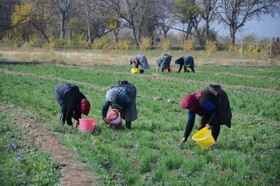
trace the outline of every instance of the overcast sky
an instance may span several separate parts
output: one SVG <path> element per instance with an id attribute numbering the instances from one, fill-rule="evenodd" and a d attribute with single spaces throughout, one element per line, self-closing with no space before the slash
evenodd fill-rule
<path id="1" fill-rule="evenodd" d="M 264 16 L 259 20 L 255 19 L 251 21 L 246 22 L 244 27 L 240 28 L 237 33 L 236 36 L 236 41 L 239 42 L 241 37 L 244 37 L 250 35 L 254 35 L 258 39 L 270 38 L 275 37 L 280 37 L 280 15 L 275 15 L 274 17 L 268 16 Z M 230 36 L 229 32 L 229 28 L 225 26 L 225 25 L 221 23 L 222 24 L 212 24 L 212 25 L 211 29 L 215 30 L 219 36 L 228 37 Z M 182 29 L 182 24 L 178 24 L 177 27 L 181 29 Z M 171 31 L 178 34 L 178 31 L 174 30 Z"/>
<path id="2" fill-rule="evenodd" d="M 240 28 L 237 33 L 236 36 L 238 38 L 250 35 L 254 35 L 259 39 L 276 37 L 280 37 L 280 15 L 275 15 L 275 17 L 267 16 L 263 16 L 261 20 L 256 20 L 256 19 L 249 22 L 246 22 L 244 27 Z M 225 36 L 229 36 L 229 31 L 228 27 L 223 26 L 225 25 L 220 24 L 215 26 L 215 31 L 218 31 L 218 35 Z"/>

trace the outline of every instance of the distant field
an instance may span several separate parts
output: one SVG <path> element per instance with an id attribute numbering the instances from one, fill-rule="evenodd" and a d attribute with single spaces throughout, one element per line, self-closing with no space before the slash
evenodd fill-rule
<path id="1" fill-rule="evenodd" d="M 111 56 L 106 59 L 103 55 L 100 59 L 94 57 L 100 54 L 91 54 L 95 61 L 84 61 L 80 57 L 80 64 L 71 61 L 67 64 L 62 64 L 61 60 L 51 61 L 47 56 L 49 63 L 30 65 L 16 65 L 10 64 L 0 65 L 0 72 L 1 84 L 0 99 L 2 104 L 11 104 L 26 111 L 35 113 L 37 121 L 41 122 L 50 132 L 60 136 L 65 146 L 76 151 L 78 161 L 86 163 L 89 168 L 98 175 L 100 182 L 104 185 L 240 185 L 280 185 L 280 116 L 279 112 L 280 104 L 280 66 L 272 65 L 263 66 L 264 63 L 252 61 L 249 66 L 232 63 L 237 59 L 218 56 L 217 59 L 224 59 L 225 63 L 230 61 L 231 66 L 225 66 L 212 60 L 214 65 L 205 65 L 206 58 L 199 57 L 196 73 L 155 73 L 154 65 L 142 75 L 138 74 L 132 76 L 128 62 L 130 53 L 122 55 L 115 54 L 116 64 Z M 233 121 L 231 130 L 223 125 L 215 150 L 209 151 L 201 150 L 195 142 L 189 139 L 185 145 L 180 147 L 177 142 L 182 138 L 187 120 L 187 111 L 179 109 L 179 104 L 185 95 L 202 89 L 209 84 L 220 84 L 228 94 L 233 112 Z M 98 133 L 92 135 L 70 130 L 68 126 L 60 126 L 59 121 L 59 107 L 53 94 L 54 87 L 62 83 L 73 83 L 79 86 L 81 90 L 91 102 L 92 106 L 89 116 L 97 120 Z M 133 82 L 136 86 L 138 91 L 137 104 L 139 118 L 132 125 L 132 130 L 116 130 L 105 126 L 101 117 L 101 111 L 106 91 L 110 86 L 123 79 Z M 2 52 L 1 61 L 8 61 L 7 52 Z M 27 60 L 15 58 L 11 61 L 36 61 L 26 57 Z M 199 120 L 197 116 L 195 126 L 192 134 L 196 132 Z M 156 59 L 156 55 L 149 53 L 150 59 Z M 173 71 L 177 70 L 178 66 L 172 64 Z M 68 57 L 75 55 L 72 53 L 67 53 Z M 131 52 L 136 56 L 136 52 Z"/>
<path id="2" fill-rule="evenodd" d="M 241 57 L 241 54 L 239 53 L 227 51 L 218 51 L 212 54 L 209 54 L 205 51 L 193 51 L 187 52 L 180 50 L 172 50 L 168 51 L 154 50 L 139 51 L 135 50 L 71 50 L 54 50 L 50 49 L 30 48 L 11 48 L 0 46 L 0 60 L 3 61 L 30 62 L 45 62 L 58 63 L 79 65 L 83 64 L 87 65 L 94 64 L 121 65 L 125 65 L 129 64 L 129 60 L 131 57 L 135 57 L 138 53 L 142 53 L 146 55 L 150 63 L 150 65 L 155 66 L 156 64 L 156 60 L 167 52 L 172 55 L 172 63 L 174 64 L 175 59 L 181 57 L 187 53 L 193 56 L 197 66 L 208 65 L 232 65 L 236 66 L 249 65 L 275 65 L 279 66 L 280 64 L 279 59 L 274 59 L 270 60 L 265 58 L 261 55 L 256 59 L 246 59 L 245 57 Z"/>

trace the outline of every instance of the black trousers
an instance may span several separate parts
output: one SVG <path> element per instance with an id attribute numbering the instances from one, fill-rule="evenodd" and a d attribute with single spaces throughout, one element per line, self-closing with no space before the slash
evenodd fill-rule
<path id="1" fill-rule="evenodd" d="M 183 66 L 184 66 L 184 72 L 187 72 L 187 67 L 188 67 L 193 71 L 191 72 L 195 73 L 195 70 L 193 66 L 186 66 L 180 64 L 180 66 L 178 72 L 178 73 L 182 70 Z"/>

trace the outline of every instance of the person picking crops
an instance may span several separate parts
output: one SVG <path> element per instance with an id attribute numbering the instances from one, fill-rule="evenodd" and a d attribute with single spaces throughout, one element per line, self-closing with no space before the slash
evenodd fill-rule
<path id="1" fill-rule="evenodd" d="M 56 87 L 54 91 L 55 97 L 61 108 L 61 116 L 60 118 L 63 125 L 66 121 L 68 125 L 72 125 L 72 117 L 77 121 L 75 127 L 77 127 L 79 123 L 79 119 L 80 119 L 82 114 L 87 115 L 89 114 L 90 108 L 90 103 L 87 99 L 80 91 L 78 86 L 70 84 L 61 84 Z"/>
<path id="2" fill-rule="evenodd" d="M 125 80 L 121 81 L 118 81 L 116 85 L 112 86 L 106 93 L 106 97 L 102 108 L 102 115 L 103 119 L 106 124 L 110 124 L 110 121 L 106 118 L 109 108 L 116 109 L 120 112 L 121 116 L 121 118 L 125 120 L 125 124 L 128 129 L 131 129 L 131 123 L 138 118 L 136 103 L 137 90 L 134 84 L 129 82 Z"/>
<path id="3" fill-rule="evenodd" d="M 175 64 L 179 64 L 180 66 L 178 72 L 179 74 L 184 66 L 184 72 L 189 72 L 188 68 L 190 68 L 193 73 L 195 73 L 194 64 L 194 60 L 192 56 L 188 55 L 184 55 L 184 56 L 175 60 Z"/>
<path id="4" fill-rule="evenodd" d="M 186 125 L 184 136 L 179 143 L 181 144 L 186 142 L 193 128 L 195 121 L 195 115 L 197 114 L 201 117 L 200 126 L 199 130 L 205 127 L 211 128 L 212 134 L 215 141 L 217 141 L 220 131 L 220 125 L 224 124 L 230 128 L 231 124 L 232 114 L 230 104 L 226 92 L 218 85 L 214 85 L 210 84 L 206 89 L 196 92 L 192 94 L 186 95 L 183 99 L 181 103 L 180 108 L 184 109 L 188 109 L 188 121 Z"/>
<path id="5" fill-rule="evenodd" d="M 157 60 L 157 73 L 159 68 L 160 69 L 161 66 L 161 70 L 163 73 L 165 69 L 166 70 L 167 68 L 168 72 L 171 72 L 170 64 L 172 59 L 172 56 L 168 54 L 163 54 L 165 55 Z"/>
<path id="6" fill-rule="evenodd" d="M 147 59 L 145 55 L 141 54 L 139 54 L 135 57 L 137 58 L 130 58 L 130 65 L 134 64 L 134 67 L 139 68 L 140 72 L 140 74 L 143 74 L 145 70 L 149 69 L 150 67 Z"/>

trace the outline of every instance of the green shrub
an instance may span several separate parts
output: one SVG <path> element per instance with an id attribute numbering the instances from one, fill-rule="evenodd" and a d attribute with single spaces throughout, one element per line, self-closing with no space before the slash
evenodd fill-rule
<path id="1" fill-rule="evenodd" d="M 42 42 L 38 36 L 35 35 L 30 37 L 28 42 L 30 46 L 35 47 L 41 47 L 42 46 Z"/>
<path id="2" fill-rule="evenodd" d="M 151 40 L 152 39 L 148 38 L 145 37 L 141 39 L 140 46 L 139 46 L 141 50 L 146 50 L 150 48 L 151 48 Z"/>
<path id="3" fill-rule="evenodd" d="M 97 49 L 104 49 L 109 47 L 109 45 L 107 39 L 104 37 L 96 39 L 95 38 L 93 46 Z"/>
<path id="4" fill-rule="evenodd" d="M 216 43 L 212 41 L 207 41 L 206 44 L 206 50 L 208 54 L 212 54 L 216 53 L 218 48 L 217 47 Z"/>
<path id="5" fill-rule="evenodd" d="M 190 39 L 190 40 L 185 41 L 182 47 L 185 52 L 188 52 L 193 49 L 194 45 L 194 40 Z"/>
<path id="6" fill-rule="evenodd" d="M 80 49 L 84 49 L 91 48 L 91 45 L 88 41 L 87 43 L 86 37 L 82 34 L 74 36 L 72 40 L 72 44 L 73 48 Z"/>
<path id="7" fill-rule="evenodd" d="M 161 43 L 161 48 L 163 51 L 167 51 L 170 50 L 171 46 L 172 43 L 170 38 L 166 38 L 168 39 L 164 39 Z"/>
<path id="8" fill-rule="evenodd" d="M 125 41 L 121 41 L 116 43 L 114 48 L 117 49 L 124 50 L 128 50 L 130 47 L 130 42 L 126 40 Z"/>
<path id="9" fill-rule="evenodd" d="M 57 48 L 57 42 L 54 38 L 50 38 L 48 42 L 45 43 L 44 47 L 48 49 L 52 49 Z"/>

